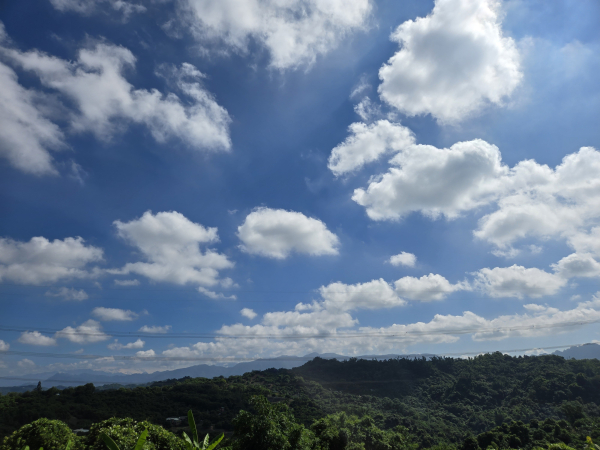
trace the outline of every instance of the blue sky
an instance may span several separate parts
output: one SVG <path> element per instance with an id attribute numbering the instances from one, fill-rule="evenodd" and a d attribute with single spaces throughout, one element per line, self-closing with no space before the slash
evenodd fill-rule
<path id="1" fill-rule="evenodd" d="M 200 362 L 330 352 L 352 355 L 416 352 L 467 354 L 481 351 L 544 348 L 598 340 L 600 256 L 600 135 L 597 119 L 600 109 L 600 6 L 594 1 L 439 0 L 435 2 L 357 0 L 351 3 L 320 0 L 257 1 L 173 0 L 142 2 L 118 0 L 7 1 L 0 11 L 0 209 L 0 376 L 13 377 L 39 372 L 85 368 L 127 372 L 163 370 Z M 105 360 L 80 361 L 76 355 L 101 355 Z M 137 356 L 137 361 L 112 361 L 112 355 Z M 41 352 L 63 355 L 59 358 L 42 357 Z"/>

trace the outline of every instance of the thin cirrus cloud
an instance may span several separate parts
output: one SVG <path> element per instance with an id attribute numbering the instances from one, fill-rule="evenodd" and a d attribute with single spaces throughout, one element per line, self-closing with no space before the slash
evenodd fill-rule
<path id="1" fill-rule="evenodd" d="M 430 114 L 442 123 L 458 122 L 488 104 L 502 104 L 521 82 L 520 55 L 514 40 L 503 35 L 501 24 L 500 2 L 493 0 L 436 0 L 434 9 L 428 16 L 404 22 L 391 34 L 391 39 L 402 46 L 378 72 L 382 82 L 379 88 L 379 94 L 384 101 L 408 116 Z"/>
<path id="2" fill-rule="evenodd" d="M 325 255 L 338 255 L 339 239 L 335 234 L 328 230 L 326 225 L 320 220 L 308 217 L 301 213 L 282 209 L 274 209 L 263 207 L 254 210 L 246 217 L 243 224 L 239 226 L 237 234 L 242 244 L 239 248 L 248 253 L 278 259 L 284 259 L 294 252 L 316 256 Z"/>
<path id="3" fill-rule="evenodd" d="M 146 333 L 165 334 L 169 332 L 169 331 L 172 327 L 171 325 L 161 326 L 153 326 L 143 325 L 138 331 Z"/>
<path id="4" fill-rule="evenodd" d="M 89 15 L 100 12 L 106 12 L 106 7 L 108 7 L 114 12 L 121 15 L 126 21 L 132 14 L 145 12 L 147 8 L 140 4 L 122 0 L 50 0 L 51 4 L 58 10 L 62 12 L 75 12 L 84 15 Z"/>
<path id="5" fill-rule="evenodd" d="M 140 349 L 144 347 L 145 343 L 146 342 L 138 338 L 136 341 L 125 344 L 118 343 L 118 339 L 115 339 L 114 342 L 108 345 L 107 348 L 112 350 L 133 349 Z"/>
<path id="6" fill-rule="evenodd" d="M 69 237 L 62 240 L 58 239 L 51 241 L 43 237 L 32 237 L 28 243 L 7 238 L 0 238 L 0 282 L 10 282 L 22 284 L 36 284 L 53 283 L 61 280 L 91 278 L 98 275 L 98 269 L 87 267 L 93 263 L 97 263 L 103 261 L 103 251 L 99 248 L 86 245 L 84 240 L 80 237 Z M 76 296 L 82 297 L 81 293 L 76 294 L 68 290 L 67 295 L 70 293 Z"/>
<path id="7" fill-rule="evenodd" d="M 62 287 L 58 289 L 52 289 L 46 292 L 45 295 L 51 297 L 58 297 L 68 301 L 82 301 L 88 299 L 89 297 L 85 290 L 81 289 Z"/>
<path id="8" fill-rule="evenodd" d="M 6 61 L 38 77 L 42 85 L 51 92 L 58 92 L 64 100 L 75 106 L 67 116 L 71 133 L 92 132 L 97 138 L 107 141 L 131 124 L 140 124 L 146 126 L 153 138 L 160 143 L 172 140 L 180 141 L 191 150 L 204 152 L 229 151 L 231 147 L 229 132 L 230 116 L 203 86 L 204 75 L 188 62 L 178 67 L 163 66 L 159 74 L 168 79 L 185 101 L 174 93 L 164 94 L 156 90 L 137 89 L 125 79 L 124 72 L 135 68 L 136 59 L 130 50 L 120 46 L 102 42 L 96 42 L 85 48 L 80 49 L 74 61 L 68 61 L 35 50 L 23 52 L 5 45 L 6 39 L 0 39 L 0 52 Z M 0 68 L 0 77 L 11 89 L 4 91 L 0 117 L 15 125 L 11 128 L 4 125 L 0 134 L 0 153 L 19 169 L 36 174 L 57 174 L 50 151 L 64 147 L 64 133 L 53 123 L 54 117 L 46 117 L 36 103 L 47 94 L 28 90 L 19 85 L 14 71 L 3 64 Z"/>
<path id="9" fill-rule="evenodd" d="M 235 265 L 226 256 L 211 249 L 200 250 L 200 246 L 215 243 L 219 240 L 216 228 L 208 228 L 187 219 L 183 214 L 174 211 L 154 213 L 147 211 L 139 218 L 127 222 L 115 221 L 114 224 L 120 237 L 139 251 L 144 257 L 143 261 L 128 263 L 121 269 L 110 270 L 111 273 L 125 275 L 135 274 L 147 277 L 152 281 L 167 282 L 180 285 L 195 284 L 204 288 L 221 284 L 228 287 L 231 279 L 219 277 L 220 270 L 231 269 Z"/>
<path id="10" fill-rule="evenodd" d="M 132 321 L 138 318 L 138 314 L 130 310 L 126 310 L 115 308 L 97 307 L 92 311 L 92 315 L 101 321 Z"/>

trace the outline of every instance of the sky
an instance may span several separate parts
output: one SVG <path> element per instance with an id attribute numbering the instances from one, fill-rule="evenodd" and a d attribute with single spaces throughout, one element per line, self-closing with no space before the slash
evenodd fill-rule
<path id="1" fill-rule="evenodd" d="M 593 0 L 433 0 L 146 0 L 7 0 L 0 5 L 0 374 L 5 385 L 38 373 L 82 369 L 127 373 L 173 369 L 203 363 L 232 363 L 249 359 L 331 352 L 346 355 L 425 353 L 462 356 L 500 350 L 534 355 L 600 339 L 600 81 L 600 4 Z"/>

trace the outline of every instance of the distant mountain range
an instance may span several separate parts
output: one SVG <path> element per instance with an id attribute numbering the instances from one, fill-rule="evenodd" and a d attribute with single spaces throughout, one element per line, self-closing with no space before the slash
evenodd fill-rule
<path id="1" fill-rule="evenodd" d="M 126 385 L 143 384 L 170 379 L 177 379 L 187 377 L 197 377 L 212 378 L 220 376 L 226 377 L 239 375 L 256 370 L 262 371 L 271 368 L 284 368 L 289 369 L 300 366 L 317 357 L 332 359 L 344 360 L 352 357 L 331 353 L 322 354 L 312 353 L 301 357 L 297 356 L 281 356 L 276 358 L 262 359 L 239 363 L 228 367 L 224 366 L 202 364 L 179 369 L 149 373 L 131 374 L 127 375 L 91 370 L 75 370 L 64 372 L 52 372 L 33 374 L 29 377 L 41 380 L 43 388 L 55 387 L 69 387 L 92 383 L 97 386 L 112 384 Z M 363 359 L 377 359 L 382 360 L 400 357 L 411 358 L 430 357 L 435 356 L 430 354 L 409 354 L 403 355 L 389 354 L 387 355 L 362 355 L 356 357 Z M 5 387 L 0 387 L 0 392 L 21 392 L 32 389 L 37 383 L 29 383 L 18 386 L 9 386 L 11 380 L 0 380 Z"/>
<path id="2" fill-rule="evenodd" d="M 555 351 L 553 354 L 561 356 L 567 359 L 600 359 L 600 345 L 595 343 L 590 343 L 581 345 L 577 346 L 574 346 L 562 351 Z"/>
<path id="3" fill-rule="evenodd" d="M 128 375 L 89 370 L 76 370 L 58 373 L 54 372 L 41 373 L 30 376 L 41 381 L 44 388 L 55 387 L 69 387 L 92 383 L 97 386 L 117 384 L 122 385 L 129 385 L 144 384 L 171 379 L 178 379 L 186 377 L 197 377 L 212 378 L 220 376 L 226 377 L 243 374 L 255 370 L 261 371 L 271 368 L 283 368 L 290 369 L 300 366 L 316 357 L 344 360 L 352 357 L 331 353 L 320 354 L 316 353 L 311 353 L 304 356 L 283 356 L 267 359 L 259 359 L 252 361 L 239 363 L 231 366 L 208 365 L 204 364 L 173 370 Z M 568 359 L 600 359 L 600 344 L 590 343 L 552 353 Z M 367 355 L 355 356 L 360 359 L 374 359 L 383 360 L 395 358 L 432 358 L 434 354 L 388 354 L 386 355 Z M 10 386 L 11 380 L 0 380 L 0 392 L 21 392 L 33 389 L 37 383 L 29 383 L 18 386 Z"/>

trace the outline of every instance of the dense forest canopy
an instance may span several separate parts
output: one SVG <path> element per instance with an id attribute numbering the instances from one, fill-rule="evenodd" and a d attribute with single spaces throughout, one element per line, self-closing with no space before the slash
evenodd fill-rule
<path id="1" fill-rule="evenodd" d="M 567 360 L 558 356 L 516 357 L 495 353 L 468 359 L 439 358 L 374 361 L 353 359 L 342 361 L 317 358 L 296 369 L 270 369 L 227 378 L 170 380 L 132 389 L 97 390 L 92 384 L 61 390 L 55 388 L 0 396 L 0 434 L 3 438 L 26 424 L 41 418 L 63 421 L 71 428 L 87 428 L 113 417 L 141 421 L 168 427 L 166 418 L 184 416 L 189 409 L 193 411 L 200 430 L 231 432 L 252 415 L 264 415 L 273 404 L 285 411 L 288 426 L 302 437 L 305 429 L 308 441 L 323 448 L 345 448 L 352 443 L 351 436 L 379 436 L 379 440 L 404 446 L 426 448 L 442 445 L 505 448 L 532 448 L 556 443 L 582 448 L 588 435 L 600 441 L 600 360 Z"/>

